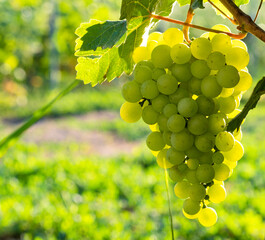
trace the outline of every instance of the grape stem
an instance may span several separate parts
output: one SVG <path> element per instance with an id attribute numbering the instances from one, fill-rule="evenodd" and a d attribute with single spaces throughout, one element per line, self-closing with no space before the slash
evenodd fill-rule
<path id="1" fill-rule="evenodd" d="M 265 77 L 263 77 L 257 84 L 254 89 L 250 97 L 244 107 L 242 111 L 234 118 L 230 121 L 227 127 L 227 131 L 231 132 L 232 134 L 237 128 L 237 131 L 240 127 L 243 121 L 246 117 L 248 113 L 250 110 L 255 108 L 260 98 L 264 93 L 265 95 Z"/>
<path id="2" fill-rule="evenodd" d="M 223 15 L 232 23 L 235 25 L 238 25 L 237 21 L 233 19 L 230 17 L 218 7 L 210 0 L 207 1 L 215 8 Z M 260 0 L 262 1 L 264 0 Z"/>
<path id="3" fill-rule="evenodd" d="M 150 17 L 155 19 L 162 20 L 177 24 L 194 28 L 205 31 L 210 32 L 218 33 L 222 33 L 226 34 L 231 37 L 237 39 L 242 39 L 246 37 L 246 33 L 242 33 L 236 34 L 228 32 L 215 29 L 208 28 L 197 25 L 192 24 L 178 20 L 172 19 L 173 18 L 164 17 L 159 15 L 151 14 L 151 16 Z"/>
<path id="4" fill-rule="evenodd" d="M 239 26 L 237 28 L 242 31 L 244 32 L 248 32 L 254 35 L 258 38 L 264 42 L 265 42 L 265 31 L 260 27 L 252 20 L 250 16 L 243 12 L 233 1 L 234 0 L 220 0 L 220 1 L 227 9 L 233 16 L 236 21 L 237 21 Z"/>
<path id="5" fill-rule="evenodd" d="M 195 0 L 191 0 L 190 5 L 188 10 L 186 19 L 185 23 L 189 23 L 189 24 L 191 23 L 193 19 L 194 13 L 193 13 L 194 11 L 192 7 L 192 2 Z M 189 26 L 185 25 L 183 27 L 183 32 L 185 40 L 189 43 L 190 42 L 189 35 Z"/>
<path id="6" fill-rule="evenodd" d="M 258 8 L 257 11 L 256 15 L 253 21 L 255 22 L 257 18 L 259 13 L 262 6 L 263 0 L 260 0 L 260 3 Z"/>

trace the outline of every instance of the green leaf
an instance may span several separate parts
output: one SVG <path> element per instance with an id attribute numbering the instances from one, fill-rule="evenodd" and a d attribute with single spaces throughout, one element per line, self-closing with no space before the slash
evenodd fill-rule
<path id="1" fill-rule="evenodd" d="M 190 4 L 190 0 L 177 0 L 177 2 L 178 2 L 180 6 L 184 6 L 185 5 Z"/>
<path id="2" fill-rule="evenodd" d="M 203 0 L 194 0 L 191 5 L 191 7 L 194 11 L 196 8 L 201 8 L 201 9 L 205 8 L 203 5 Z"/>
<path id="3" fill-rule="evenodd" d="M 244 5 L 249 3 L 249 0 L 236 0 L 234 1 L 237 6 Z"/>

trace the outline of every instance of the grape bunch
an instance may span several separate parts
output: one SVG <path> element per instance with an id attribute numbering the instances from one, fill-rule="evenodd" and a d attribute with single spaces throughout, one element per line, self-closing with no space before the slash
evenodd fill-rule
<path id="1" fill-rule="evenodd" d="M 147 146 L 156 157 L 157 163 L 160 167 L 167 169 L 170 178 L 176 183 L 174 189 L 175 194 L 178 198 L 185 199 L 183 203 L 183 215 L 190 219 L 197 219 L 204 226 L 209 227 L 215 224 L 217 220 L 216 211 L 209 205 L 222 202 L 226 197 L 226 192 L 223 181 L 230 177 L 238 162 L 243 157 L 244 149 L 240 141 L 242 137 L 241 129 L 232 133 L 226 131 L 227 123 L 241 111 L 238 109 L 242 95 L 251 85 L 252 79 L 246 67 L 249 61 L 249 57 L 246 46 L 241 40 L 232 40 L 227 34 L 205 33 L 200 37 L 187 44 L 184 40 L 183 32 L 176 28 L 169 28 L 164 33 L 154 32 L 149 35 L 147 45 L 136 48 L 133 54 L 133 59 L 136 64 L 134 71 L 134 79 L 125 83 L 122 88 L 122 94 L 126 102 L 121 106 L 120 113 L 122 120 L 131 123 L 138 121 L 141 117 L 144 122 L 150 126 L 151 131 L 146 140 Z M 215 29 L 229 31 L 226 26 L 218 25 Z"/>

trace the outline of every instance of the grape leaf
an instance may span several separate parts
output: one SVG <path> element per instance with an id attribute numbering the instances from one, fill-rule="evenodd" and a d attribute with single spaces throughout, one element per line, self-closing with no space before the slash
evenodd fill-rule
<path id="1" fill-rule="evenodd" d="M 200 8 L 202 9 L 206 7 L 203 6 L 203 0 L 194 0 L 191 5 L 192 10 L 193 9 Z"/>
<path id="2" fill-rule="evenodd" d="M 177 0 L 177 2 L 178 2 L 180 6 L 184 6 L 185 5 L 190 4 L 190 0 Z"/>

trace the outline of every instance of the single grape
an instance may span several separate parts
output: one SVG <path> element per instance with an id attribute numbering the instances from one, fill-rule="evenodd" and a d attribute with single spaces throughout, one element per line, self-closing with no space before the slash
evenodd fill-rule
<path id="1" fill-rule="evenodd" d="M 162 75 L 158 78 L 157 83 L 158 90 L 162 93 L 166 95 L 169 95 L 174 93 L 178 87 L 178 83 L 177 79 L 173 76 L 168 74 L 163 74 L 165 75 Z"/>
<path id="2" fill-rule="evenodd" d="M 228 97 L 232 95 L 234 91 L 234 88 L 222 88 L 222 92 L 220 93 L 220 97 Z M 238 85 L 237 83 L 236 87 Z"/>
<path id="3" fill-rule="evenodd" d="M 170 55 L 174 62 L 178 64 L 183 64 L 189 62 L 189 61 L 191 58 L 191 51 L 189 47 L 185 44 L 184 43 L 180 43 L 175 45 L 171 48 Z"/>
<path id="4" fill-rule="evenodd" d="M 150 125 L 157 123 L 158 118 L 159 114 L 159 113 L 155 111 L 151 105 L 147 105 L 149 106 L 144 107 L 142 113 L 142 118 L 144 122 Z"/>
<path id="5" fill-rule="evenodd" d="M 232 96 L 225 98 L 222 97 L 218 98 L 219 108 L 220 112 L 223 113 L 227 114 L 231 113 L 236 109 L 237 105 L 236 99 Z"/>
<path id="6" fill-rule="evenodd" d="M 163 109 L 163 113 L 167 118 L 168 116 L 168 118 L 177 113 L 177 106 L 174 104 L 170 103 L 166 105 L 165 106 Z"/>
<path id="7" fill-rule="evenodd" d="M 201 90 L 201 80 L 197 78 L 194 77 L 189 80 L 191 81 L 188 81 L 188 88 L 189 92 L 191 92 L 193 94 L 200 95 L 202 93 Z"/>
<path id="8" fill-rule="evenodd" d="M 190 118 L 188 122 L 188 129 L 192 134 L 197 135 L 201 135 L 207 132 L 208 128 L 208 121 L 206 117 L 204 115 L 200 114 L 196 114 L 196 115 Z"/>
<path id="9" fill-rule="evenodd" d="M 167 149 L 162 149 L 158 154 L 156 159 L 157 163 L 159 166 L 160 167 L 166 169 L 173 167 L 173 164 L 167 161 L 166 157 L 167 151 Z"/>
<path id="10" fill-rule="evenodd" d="M 185 118 L 182 116 L 178 114 L 175 114 L 173 115 L 168 119 L 167 124 L 168 129 L 172 132 L 176 132 L 175 133 L 182 131 L 185 128 L 186 122 Z"/>
<path id="11" fill-rule="evenodd" d="M 223 152 L 223 154 L 226 160 L 230 161 L 235 162 L 239 160 L 243 157 L 244 153 L 244 148 L 242 144 L 237 140 L 235 140 L 235 143 L 233 147 L 230 151 Z"/>
<path id="12" fill-rule="evenodd" d="M 198 201 L 194 201 L 189 198 L 185 200 L 183 204 L 183 209 L 187 214 L 192 215 L 196 214 L 200 211 L 201 207 L 200 206 L 200 202 Z"/>
<path id="13" fill-rule="evenodd" d="M 235 87 L 235 91 L 239 91 L 239 92 L 248 90 L 251 87 L 252 83 L 252 78 L 250 74 L 248 72 L 244 71 L 239 71 L 239 76 L 240 78 L 238 83 Z"/>
<path id="14" fill-rule="evenodd" d="M 152 61 L 155 66 L 155 67 L 160 68 L 169 68 L 173 63 L 172 58 L 171 60 L 170 54 L 171 48 L 167 45 L 157 45 L 159 46 L 155 47 L 153 51 L 152 50 L 151 59 Z"/>
<path id="15" fill-rule="evenodd" d="M 201 91 L 204 96 L 211 98 L 217 97 L 221 92 L 222 91 L 222 87 L 218 84 L 216 76 L 211 75 L 204 78 L 201 83 Z"/>
<path id="16" fill-rule="evenodd" d="M 194 184 L 190 187 L 189 192 L 189 196 L 191 200 L 195 201 L 199 201 L 203 200 L 206 195 L 206 190 L 204 186 L 200 184 Z"/>
<path id="17" fill-rule="evenodd" d="M 199 151 L 203 152 L 207 152 L 212 151 L 210 150 L 214 147 L 215 141 L 215 136 L 212 134 L 208 132 L 207 133 L 195 137 L 195 145 L 198 149 Z"/>
<path id="18" fill-rule="evenodd" d="M 247 46 L 244 42 L 238 39 L 234 39 L 233 41 L 232 39 L 232 47 L 240 47 L 244 49 L 246 51 L 248 51 Z"/>
<path id="19" fill-rule="evenodd" d="M 213 51 L 216 51 L 220 52 L 224 54 L 230 51 L 232 47 L 232 45 L 231 38 L 227 35 L 223 33 L 219 33 L 221 34 L 217 34 L 211 39 L 212 47 Z"/>
<path id="20" fill-rule="evenodd" d="M 192 55 L 196 58 L 199 59 L 207 59 L 212 50 L 212 46 L 210 41 L 208 39 L 204 38 L 198 38 L 194 40 L 193 40 L 190 47 Z"/>
<path id="21" fill-rule="evenodd" d="M 187 170 L 186 172 L 186 176 L 185 176 L 188 181 L 193 184 L 199 183 L 199 181 L 196 176 L 196 170 Z"/>
<path id="22" fill-rule="evenodd" d="M 160 93 L 157 97 L 151 100 L 152 105 L 155 110 L 160 113 L 161 111 L 162 113 L 162 111 L 165 105 L 166 106 L 169 102 L 169 98 L 165 95 L 161 94 Z"/>
<path id="23" fill-rule="evenodd" d="M 174 192 L 177 197 L 181 199 L 185 199 L 188 198 L 191 185 L 189 182 L 185 181 L 181 181 L 177 183 L 174 188 Z"/>
<path id="24" fill-rule="evenodd" d="M 134 75 L 135 81 L 141 84 L 145 81 L 150 80 L 152 80 L 152 70 L 147 66 L 142 65 L 134 69 Z"/>
<path id="25" fill-rule="evenodd" d="M 213 208 L 209 207 L 205 207 L 207 208 L 202 208 L 199 214 L 198 215 L 198 220 L 202 226 L 206 227 L 210 227 L 214 225 L 217 221 L 217 215 L 216 211 Z"/>
<path id="26" fill-rule="evenodd" d="M 226 25 L 220 24 L 216 24 L 218 25 L 215 25 L 211 28 L 213 29 L 222 31 L 226 32 L 230 32 L 231 34 L 231 30 Z M 215 35 L 218 35 L 218 33 L 210 32 L 209 33 L 209 37 L 210 41 Z M 224 8 L 222 4 L 220 3 L 221 4 L 217 4 L 220 9 L 222 9 L 222 7 Z"/>
<path id="27" fill-rule="evenodd" d="M 211 151 L 207 152 L 205 152 L 200 156 L 198 157 L 200 165 L 201 164 L 212 164 L 213 162 L 212 158 L 213 154 L 213 152 Z"/>
<path id="28" fill-rule="evenodd" d="M 178 151 L 171 147 L 171 148 L 168 149 L 167 154 L 167 160 L 171 163 L 175 165 L 178 165 L 184 162 L 185 157 L 185 153 L 181 151 Z"/>
<path id="29" fill-rule="evenodd" d="M 149 60 L 144 60 L 139 62 L 138 62 L 135 67 L 134 72 L 138 67 L 142 66 L 146 66 L 150 68 L 152 71 L 154 68 L 154 67 L 153 63 Z"/>
<path id="30" fill-rule="evenodd" d="M 193 76 L 199 79 L 202 79 L 209 75 L 211 71 L 207 64 L 208 63 L 204 60 L 195 60 L 191 65 L 191 72 Z"/>
<path id="31" fill-rule="evenodd" d="M 183 32 L 176 28 L 170 28 L 166 30 L 163 34 L 163 38 L 166 43 L 170 46 L 172 47 L 173 46 L 179 43 L 182 43 L 184 40 L 184 36 Z"/>
<path id="32" fill-rule="evenodd" d="M 152 71 L 152 79 L 157 81 L 159 77 L 167 73 L 166 72 L 164 69 L 160 68 L 154 68 Z"/>
<path id="33" fill-rule="evenodd" d="M 153 32 L 151 33 L 150 33 L 147 40 L 148 42 L 153 40 L 158 42 L 163 40 L 163 34 L 160 32 Z"/>
<path id="34" fill-rule="evenodd" d="M 248 65 L 249 61 L 249 55 L 247 51 L 240 47 L 232 47 L 226 54 L 226 63 L 235 67 L 239 70 L 244 68 Z"/>
<path id="35" fill-rule="evenodd" d="M 190 148 L 192 147 L 194 141 L 194 137 L 193 136 L 188 130 L 184 129 L 183 131 L 177 133 L 173 133 L 171 137 L 171 142 L 173 147 L 178 151 L 186 151 Z"/>
<path id="36" fill-rule="evenodd" d="M 225 56 L 225 55 L 220 52 L 215 52 L 217 51 L 213 52 L 208 56 L 207 60 L 207 64 L 209 68 L 214 70 L 218 70 L 225 66 L 226 61 Z"/>
<path id="37" fill-rule="evenodd" d="M 180 171 L 178 168 L 178 166 L 174 166 L 174 167 L 168 169 L 168 173 L 171 180 L 175 182 L 179 182 L 183 180 L 186 174 L 186 172 L 184 171 Z"/>
<path id="38" fill-rule="evenodd" d="M 226 88 L 230 88 L 235 87 L 238 83 L 240 78 L 237 70 L 234 66 L 228 65 L 226 65 L 218 71 L 217 76 L 217 81 L 219 85 Z"/>
<path id="39" fill-rule="evenodd" d="M 208 131 L 215 135 L 222 131 L 224 131 L 226 127 L 226 121 L 222 114 L 218 113 L 217 114 L 213 114 L 208 117 Z"/>
<path id="40" fill-rule="evenodd" d="M 224 160 L 224 156 L 221 152 L 217 151 L 218 152 L 214 152 L 212 156 L 213 163 L 217 164 L 221 164 Z"/>
<path id="41" fill-rule="evenodd" d="M 139 103 L 134 103 L 126 102 L 121 106 L 120 111 L 120 115 L 121 117 L 125 122 L 132 123 L 136 122 L 141 118 L 142 114 L 142 109 Z"/>
<path id="42" fill-rule="evenodd" d="M 149 80 L 145 81 L 141 86 L 141 90 L 140 88 L 142 96 L 147 99 L 152 99 L 158 96 L 159 94 L 158 88 L 156 82 L 152 80 Z"/>
<path id="43" fill-rule="evenodd" d="M 226 152 L 231 150 L 235 144 L 235 140 L 232 134 L 229 132 L 224 131 L 217 134 L 215 141 L 216 147 L 221 151 L 222 151 Z"/>
<path id="44" fill-rule="evenodd" d="M 163 149 L 165 145 L 165 142 L 164 142 L 162 134 L 159 132 L 151 132 L 148 136 L 146 140 L 146 145 L 147 143 L 148 148 L 154 151 L 158 151 Z"/>
<path id="45" fill-rule="evenodd" d="M 197 168 L 199 165 L 199 160 L 197 159 L 191 158 L 187 160 L 187 165 L 189 169 L 193 170 L 197 169 Z"/>
<path id="46" fill-rule="evenodd" d="M 196 100 L 198 107 L 198 113 L 200 113 L 206 116 L 213 114 L 215 109 L 215 103 L 213 99 L 205 97 L 206 96 L 200 95 Z"/>
<path id="47" fill-rule="evenodd" d="M 213 184 L 215 185 L 210 186 L 207 192 L 207 195 L 209 195 L 209 200 L 214 203 L 219 203 L 225 200 L 226 196 L 226 191 L 224 187 L 224 186 L 217 184 Z"/>
<path id="48" fill-rule="evenodd" d="M 122 88 L 122 94 L 125 100 L 132 103 L 135 103 L 142 99 L 142 95 L 140 91 L 140 87 L 137 82 L 133 81 L 129 81 L 124 84 Z"/>
<path id="49" fill-rule="evenodd" d="M 173 94 L 169 95 L 169 98 L 170 102 L 177 105 L 182 98 L 190 97 L 190 95 L 187 89 L 183 88 L 178 88 Z"/>
<path id="50" fill-rule="evenodd" d="M 194 99 L 190 98 L 182 98 L 178 103 L 178 111 L 182 116 L 186 117 L 190 117 L 194 116 L 197 112 L 198 111 L 198 107 L 197 103 Z"/>
<path id="51" fill-rule="evenodd" d="M 190 64 L 188 63 L 184 64 L 173 64 L 172 68 L 171 66 L 171 71 L 172 73 L 176 78 L 179 82 L 184 82 L 189 81 L 192 77 L 191 71 L 190 68 Z"/>
<path id="52" fill-rule="evenodd" d="M 193 215 L 190 215 L 185 212 L 183 208 L 182 211 L 182 212 L 184 216 L 188 219 L 196 219 L 198 217 L 198 213 Z"/>
<path id="53" fill-rule="evenodd" d="M 141 47 L 143 46 L 135 48 L 133 52 L 133 56 L 132 57 L 134 62 L 137 63 L 144 60 L 148 60 L 150 58 L 148 50 L 146 47 Z"/>
<path id="54" fill-rule="evenodd" d="M 213 167 L 215 171 L 215 176 L 214 178 L 219 181 L 223 181 L 227 179 L 229 177 L 230 173 L 230 169 L 226 164 L 222 163 L 220 164 L 214 164 Z"/>
<path id="55" fill-rule="evenodd" d="M 196 176 L 199 181 L 203 183 L 207 183 L 212 181 L 214 179 L 215 173 L 214 168 L 209 164 L 202 164 L 197 168 L 196 172 Z"/>

